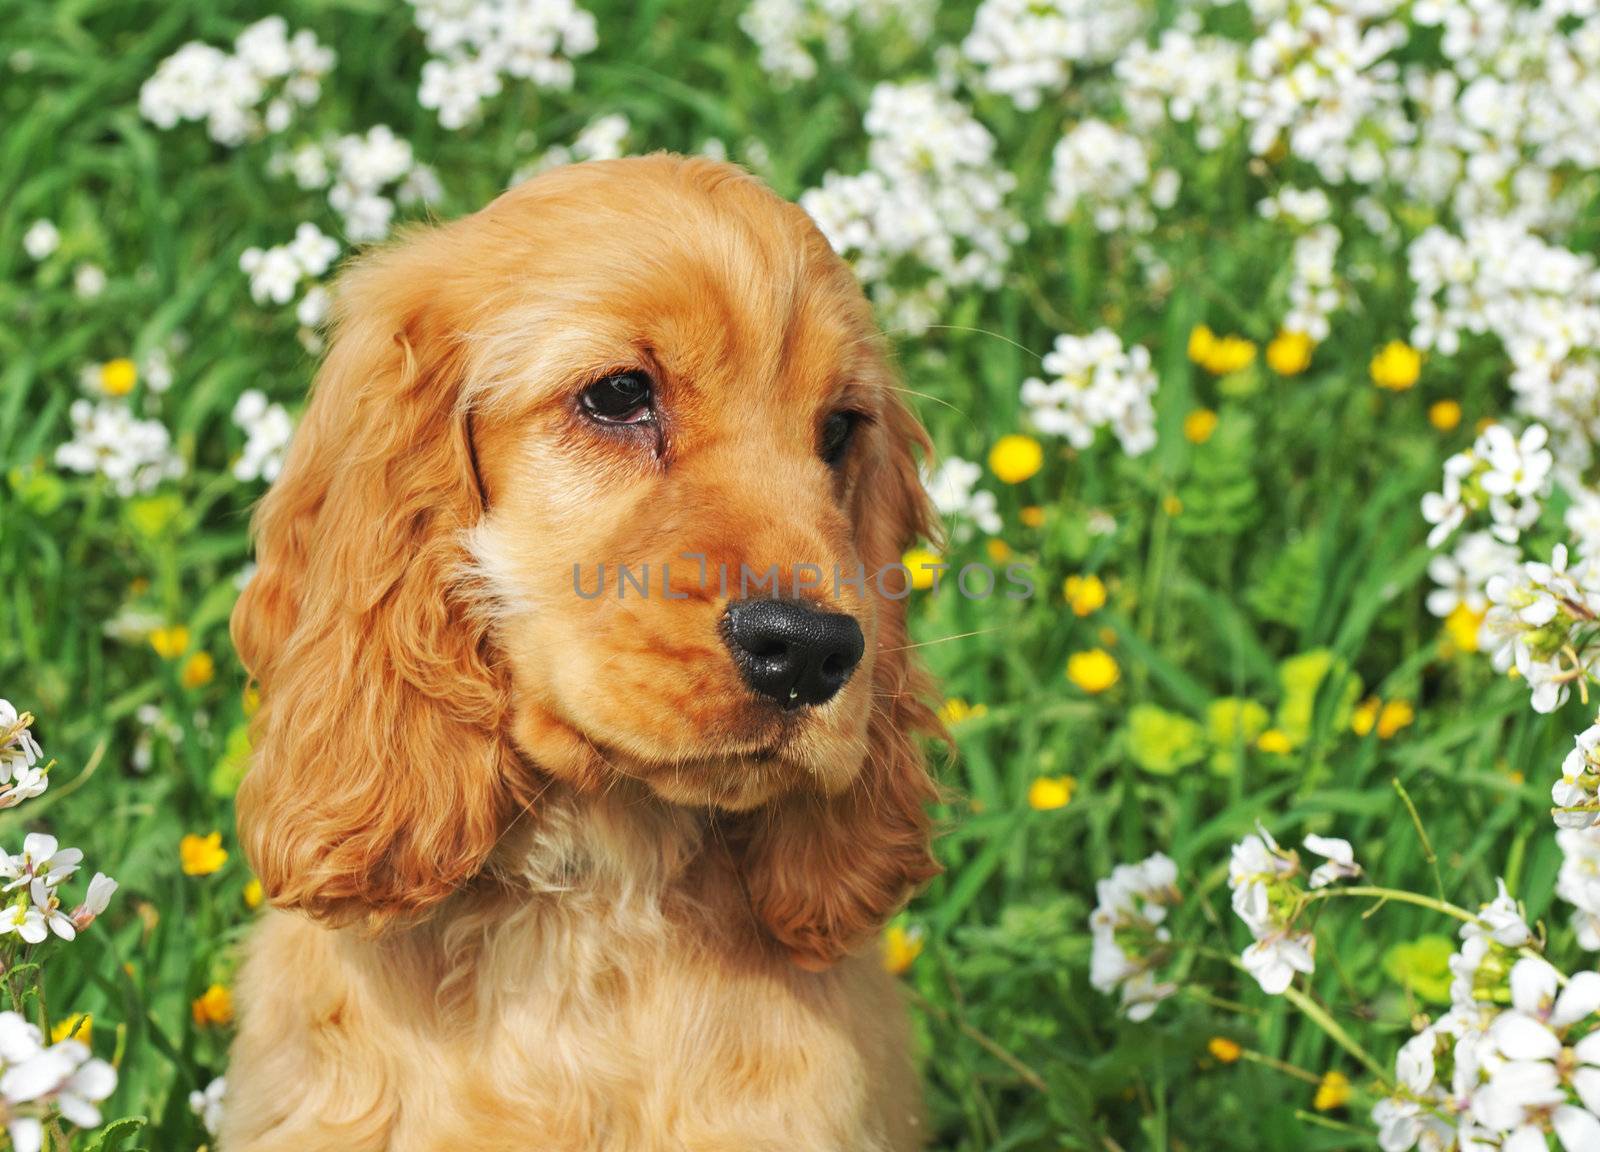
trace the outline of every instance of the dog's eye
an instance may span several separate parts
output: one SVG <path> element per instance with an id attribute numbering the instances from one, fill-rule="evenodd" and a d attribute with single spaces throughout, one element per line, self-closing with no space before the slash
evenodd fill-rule
<path id="1" fill-rule="evenodd" d="M 630 372 L 605 377 L 584 389 L 579 398 L 580 406 L 586 415 L 599 422 L 609 424 L 639 424 L 652 422 L 655 417 L 653 405 L 653 389 L 650 379 L 642 373 Z"/>
<path id="2" fill-rule="evenodd" d="M 839 464 L 845 456 L 856 428 L 861 418 L 859 413 L 848 411 L 842 411 L 831 414 L 823 424 L 819 447 L 819 454 L 824 461 L 831 466 Z"/>

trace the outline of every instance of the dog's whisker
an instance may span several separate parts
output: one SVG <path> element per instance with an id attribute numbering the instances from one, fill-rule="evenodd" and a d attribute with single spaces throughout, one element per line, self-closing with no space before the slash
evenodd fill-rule
<path id="1" fill-rule="evenodd" d="M 1004 626 L 950 635 L 900 646 L 893 648 L 880 649 L 880 653 L 888 653 L 912 650 L 956 640 L 965 639 L 1005 631 Z"/>

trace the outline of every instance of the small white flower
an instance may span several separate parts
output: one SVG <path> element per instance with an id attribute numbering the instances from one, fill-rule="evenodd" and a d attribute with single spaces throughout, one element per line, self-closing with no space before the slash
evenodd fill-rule
<path id="1" fill-rule="evenodd" d="M 105 912 L 112 897 L 118 888 L 118 882 L 102 873 L 96 872 L 88 886 L 84 901 L 71 914 L 71 921 L 75 928 L 80 931 L 86 928 L 96 919 Z"/>
<path id="2" fill-rule="evenodd" d="M 82 850 L 74 848 L 61 849 L 55 836 L 44 833 L 30 833 L 25 837 L 22 853 L 0 860 L 0 877 L 10 878 L 2 890 L 8 892 L 38 880 L 48 889 L 53 889 L 77 870 L 83 858 Z"/>
<path id="3" fill-rule="evenodd" d="M 1308 933 L 1280 933 L 1257 941 L 1246 949 L 1242 955 L 1242 961 L 1247 971 L 1256 978 L 1263 991 L 1271 995 L 1280 995 L 1289 987 L 1296 972 L 1308 974 L 1314 971 L 1315 939 Z"/>
<path id="4" fill-rule="evenodd" d="M 203 1091 L 197 1090 L 189 1092 L 188 1102 L 191 1112 L 198 1117 L 209 1135 L 214 1138 L 220 1130 L 227 1087 L 226 1078 L 220 1076 L 211 1080 Z"/>
<path id="5" fill-rule="evenodd" d="M 107 283 L 107 277 L 105 271 L 97 265 L 90 263 L 78 264 L 74 271 L 74 291 L 79 298 L 89 301 L 98 297 L 104 292 Z"/>
<path id="6" fill-rule="evenodd" d="M 22 242 L 24 251 L 34 262 L 42 262 L 56 251 L 60 243 L 60 234 L 54 223 L 47 219 L 38 219 L 32 223 L 24 234 Z"/>
<path id="7" fill-rule="evenodd" d="M 1156 980 L 1154 970 L 1164 961 L 1171 934 L 1165 926 L 1168 906 L 1178 900 L 1176 865 L 1160 852 L 1134 865 L 1118 865 L 1109 876 L 1096 882 L 1097 905 L 1090 917 L 1092 947 L 1090 969 L 1091 986 L 1106 995 L 1121 989 L 1121 1011 L 1132 1021 L 1149 1019 L 1159 1002 L 1177 993 L 1176 984 Z"/>
<path id="8" fill-rule="evenodd" d="M 1104 328 L 1085 336 L 1059 335 L 1051 352 L 1043 358 L 1042 366 L 1049 379 L 1029 378 L 1021 385 L 1021 398 L 1034 425 L 1042 432 L 1065 437 L 1075 448 L 1089 448 L 1100 428 L 1110 427 L 1127 455 L 1138 456 L 1154 447 L 1156 441 L 1153 400 L 1158 385 L 1148 350 L 1138 344 L 1125 349 L 1118 334 Z"/>
<path id="9" fill-rule="evenodd" d="M 1463 936 L 1486 932 L 1496 943 L 1509 948 L 1521 947 L 1533 941 L 1533 934 L 1525 919 L 1517 902 L 1510 896 L 1503 879 L 1497 879 L 1498 894 L 1495 900 L 1481 907 L 1478 914 L 1481 924 L 1468 924 L 1463 927 Z"/>
<path id="10" fill-rule="evenodd" d="M 1352 846 L 1344 839 L 1308 835 L 1304 840 L 1304 845 L 1309 851 L 1326 858 L 1326 862 L 1314 868 L 1309 878 L 1309 888 L 1318 889 L 1341 879 L 1355 878 L 1363 871 L 1354 859 Z"/>
<path id="11" fill-rule="evenodd" d="M 1581 971 L 1560 988 L 1558 971 L 1542 958 L 1528 957 L 1518 961 L 1511 973 L 1512 1009 L 1502 1014 L 1490 1027 L 1490 1039 L 1506 1061 L 1490 1069 L 1489 1082 L 1474 1098 L 1474 1113 L 1487 1127 L 1510 1134 L 1505 1148 L 1544 1147 L 1543 1127 L 1548 1122 L 1567 1152 L 1585 1152 L 1600 1145 L 1600 1118 L 1569 1103 L 1560 1082 L 1567 1075 L 1587 1107 L 1600 1106 L 1600 1035 L 1587 1036 L 1569 1050 L 1564 1047 L 1565 1030 L 1600 1010 L 1600 974 Z"/>
<path id="12" fill-rule="evenodd" d="M 29 726 L 21 723 L 21 715 L 9 701 L 0 698 L 0 785 L 11 783 L 14 777 L 19 778 L 26 771 L 33 769 L 43 758 L 42 749 L 33 735 Z"/>

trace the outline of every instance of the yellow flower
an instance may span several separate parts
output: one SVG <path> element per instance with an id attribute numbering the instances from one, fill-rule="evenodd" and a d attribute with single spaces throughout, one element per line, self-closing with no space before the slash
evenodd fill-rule
<path id="1" fill-rule="evenodd" d="M 1456 606 L 1446 618 L 1443 625 L 1445 634 L 1455 651 L 1466 653 L 1473 653 L 1479 651 L 1479 635 L 1485 614 L 1475 611 L 1464 603 Z"/>
<path id="2" fill-rule="evenodd" d="M 56 1023 L 51 1030 L 51 1040 L 53 1044 L 71 1038 L 87 1045 L 91 1044 L 93 1020 L 92 1014 L 80 1013 L 71 1015 Z"/>
<path id="3" fill-rule="evenodd" d="M 100 387 L 108 396 L 119 397 L 129 394 L 137 382 L 138 375 L 136 366 L 132 360 L 125 358 L 116 358 L 102 365 L 99 372 Z"/>
<path id="4" fill-rule="evenodd" d="M 1058 809 L 1066 806 L 1070 803 L 1076 784 L 1076 778 L 1069 775 L 1054 777 L 1040 777 L 1032 781 L 1028 793 L 1028 803 L 1031 808 L 1038 811 L 1046 811 Z"/>
<path id="5" fill-rule="evenodd" d="M 1024 526 L 1036 529 L 1044 524 L 1045 516 L 1043 508 L 1033 505 L 1022 507 L 1019 513 L 1019 519 Z"/>
<path id="6" fill-rule="evenodd" d="M 1253 361 L 1256 354 L 1256 345 L 1250 340 L 1235 335 L 1217 336 L 1207 325 L 1200 325 L 1191 330 L 1187 346 L 1187 357 L 1213 375 L 1222 376 L 1246 367 Z"/>
<path id="7" fill-rule="evenodd" d="M 970 719 L 978 719 L 988 714 L 987 704 L 970 705 L 965 699 L 952 697 L 944 701 L 938 713 L 940 721 L 950 727 Z"/>
<path id="8" fill-rule="evenodd" d="M 920 927 L 906 928 L 900 925 L 891 925 L 884 933 L 882 961 L 885 969 L 893 975 L 900 975 L 907 971 L 923 950 L 923 934 Z"/>
<path id="9" fill-rule="evenodd" d="M 1388 740 L 1413 723 L 1415 718 L 1415 709 L 1409 701 L 1396 699 L 1385 702 L 1379 713 L 1376 726 L 1380 740 Z"/>
<path id="10" fill-rule="evenodd" d="M 1269 728 L 1258 737 L 1256 745 L 1261 752 L 1276 755 L 1286 755 L 1292 751 L 1292 744 L 1286 733 L 1276 728 Z"/>
<path id="11" fill-rule="evenodd" d="M 1410 702 L 1398 699 L 1382 702 L 1376 697 L 1370 697 L 1359 705 L 1352 715 L 1350 726 L 1356 735 L 1364 737 L 1375 730 L 1380 740 L 1388 740 L 1415 720 L 1415 709 Z"/>
<path id="12" fill-rule="evenodd" d="M 247 684 L 242 693 L 241 699 L 242 713 L 247 718 L 252 717 L 259 708 L 261 701 L 259 689 L 254 684 Z"/>
<path id="13" fill-rule="evenodd" d="M 215 663 L 211 654 L 202 651 L 191 654 L 185 661 L 180 672 L 180 681 L 185 688 L 198 688 L 211 682 L 215 673 Z"/>
<path id="14" fill-rule="evenodd" d="M 1063 595 L 1076 616 L 1085 617 L 1097 611 L 1107 603 L 1107 593 L 1104 582 L 1095 574 L 1069 575 L 1063 583 Z"/>
<path id="15" fill-rule="evenodd" d="M 1358 705 L 1352 714 L 1350 722 L 1350 729 L 1358 736 L 1364 737 L 1371 733 L 1376 724 L 1381 706 L 1380 700 L 1376 697 L 1369 697 Z"/>
<path id="16" fill-rule="evenodd" d="M 1207 1048 L 1211 1055 L 1221 1063 L 1226 1064 L 1231 1064 L 1239 1060 L 1242 1053 L 1242 1047 L 1234 1040 L 1220 1036 L 1214 1036 L 1208 1041 Z"/>
<path id="17" fill-rule="evenodd" d="M 1005 564 L 1012 557 L 1012 550 L 1006 542 L 998 538 L 990 538 L 986 543 L 986 552 L 990 560 L 997 565 Z"/>
<path id="18" fill-rule="evenodd" d="M 1043 449 L 1039 442 L 1030 436 L 1013 434 L 1001 438 L 993 447 L 989 455 L 989 465 L 992 472 L 1003 482 L 1009 484 L 1018 484 L 1035 475 L 1042 467 Z"/>
<path id="19" fill-rule="evenodd" d="M 252 877 L 243 890 L 243 901 L 248 909 L 255 910 L 263 903 L 264 895 L 263 888 L 259 879 Z"/>
<path id="20" fill-rule="evenodd" d="M 1162 499 L 1162 511 L 1170 518 L 1175 518 L 1182 514 L 1183 508 L 1182 500 L 1176 494 L 1169 494 Z"/>
<path id="21" fill-rule="evenodd" d="M 1452 399 L 1436 401 L 1428 410 L 1428 418 L 1433 427 L 1442 432 L 1453 431 L 1461 423 L 1463 412 L 1459 402 Z"/>
<path id="22" fill-rule="evenodd" d="M 1380 388 L 1395 391 L 1406 391 L 1415 385 L 1420 375 L 1421 353 L 1402 341 L 1392 340 L 1372 358 L 1369 369 L 1373 383 Z"/>
<path id="23" fill-rule="evenodd" d="M 204 1027 L 216 1025 L 224 1026 L 232 1022 L 234 1015 L 233 999 L 230 990 L 219 984 L 211 984 L 203 994 L 192 1002 L 191 1008 L 194 1021 L 197 1026 Z"/>
<path id="24" fill-rule="evenodd" d="M 930 550 L 919 548 L 914 548 L 907 551 L 902 558 L 902 564 L 909 570 L 911 587 L 918 590 L 926 590 L 933 587 L 937 566 L 943 563 L 942 557 Z"/>
<path id="25" fill-rule="evenodd" d="M 1068 659 L 1066 673 L 1068 680 L 1081 690 L 1090 694 L 1099 694 L 1111 688 L 1120 679 L 1120 669 L 1114 657 L 1101 647 L 1072 654 Z"/>
<path id="26" fill-rule="evenodd" d="M 183 654 L 189 643 L 189 631 L 184 625 L 171 625 L 153 630 L 149 635 L 150 643 L 158 655 L 164 659 L 172 660 Z"/>
<path id="27" fill-rule="evenodd" d="M 212 832 L 204 837 L 194 834 L 186 834 L 182 839 L 179 847 L 182 871 L 188 876 L 203 876 L 212 874 L 221 869 L 228 859 L 228 853 L 221 845 L 221 832 Z"/>
<path id="28" fill-rule="evenodd" d="M 1279 332 L 1267 346 L 1266 359 L 1270 368 L 1279 375 L 1292 376 L 1302 373 L 1310 366 L 1315 345 L 1309 335 L 1299 331 L 1284 330 Z"/>
<path id="29" fill-rule="evenodd" d="M 1201 408 L 1190 412 L 1185 417 L 1183 423 L 1183 434 L 1192 444 L 1201 445 L 1210 440 L 1216 429 L 1218 421 L 1217 413 L 1211 409 Z"/>
<path id="30" fill-rule="evenodd" d="M 1316 1110 L 1325 1112 L 1344 1107 L 1351 1095 L 1351 1084 L 1347 1076 L 1337 1071 L 1330 1071 L 1323 1076 L 1316 1090 L 1313 1105 Z"/>
<path id="31" fill-rule="evenodd" d="M 1230 335 L 1216 340 L 1207 359 L 1201 364 L 1211 375 L 1222 376 L 1244 369 L 1254 361 L 1256 354 L 1256 344 L 1242 337 Z"/>

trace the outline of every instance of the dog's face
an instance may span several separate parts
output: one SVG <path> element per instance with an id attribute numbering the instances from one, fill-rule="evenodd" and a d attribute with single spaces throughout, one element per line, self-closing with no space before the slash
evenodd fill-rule
<path id="1" fill-rule="evenodd" d="M 661 156 L 561 169 L 514 190 L 477 215 L 417 236 L 364 261 L 342 279 L 336 340 L 286 466 L 258 519 L 260 569 L 234 616 L 240 652 L 264 686 L 258 761 L 240 796 L 241 828 L 258 869 L 280 900 L 331 915 L 422 909 L 477 870 L 508 815 L 552 776 L 584 791 L 630 776 L 673 803 L 761 813 L 744 862 L 753 898 L 778 937 L 814 960 L 829 960 L 927 873 L 924 775 L 909 734 L 928 722 L 905 651 L 902 582 L 880 575 L 928 524 L 912 448 L 923 436 L 901 402 L 860 289 L 803 213 L 728 166 Z M 294 762 L 317 731 L 358 765 L 296 797 Z M 800 907 L 809 856 L 853 871 L 827 910 Z M 795 855 L 763 882 L 779 840 L 792 833 Z"/>
<path id="2" fill-rule="evenodd" d="M 677 802 L 746 809 L 804 782 L 830 793 L 846 787 L 866 757 L 881 596 L 867 566 L 869 519 L 904 495 L 877 490 L 905 480 L 883 465 L 889 435 L 902 434 L 892 385 L 857 289 L 800 212 L 749 183 L 731 181 L 719 190 L 741 217 L 712 196 L 664 219 L 647 207 L 597 236 L 560 229 L 544 249 L 527 305 L 504 314 L 487 342 L 504 378 L 493 385 L 502 403 L 472 430 L 489 508 L 470 543 L 495 608 L 499 644 L 511 673 L 514 736 L 540 768 L 576 781 L 622 772 Z M 881 584 L 890 595 L 903 592 L 892 573 Z"/>

